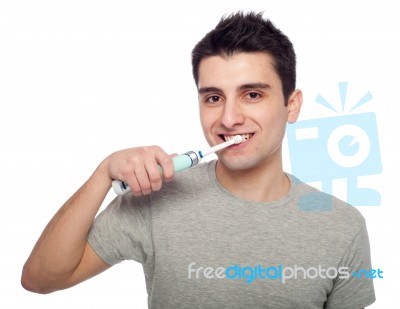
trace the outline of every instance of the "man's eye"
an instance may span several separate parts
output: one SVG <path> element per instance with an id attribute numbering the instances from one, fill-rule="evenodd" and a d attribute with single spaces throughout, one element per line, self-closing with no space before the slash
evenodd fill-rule
<path id="1" fill-rule="evenodd" d="M 247 97 L 250 99 L 256 99 L 260 98 L 260 94 L 256 92 L 251 92 L 247 94 Z"/>
<path id="2" fill-rule="evenodd" d="M 219 101 L 220 101 L 220 97 L 215 95 L 213 96 L 209 96 L 211 97 L 206 98 L 206 102 L 211 103 L 215 103 Z"/>

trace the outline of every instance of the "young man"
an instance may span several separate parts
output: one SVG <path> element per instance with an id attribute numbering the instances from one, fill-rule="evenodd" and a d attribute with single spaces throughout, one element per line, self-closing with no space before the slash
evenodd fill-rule
<path id="1" fill-rule="evenodd" d="M 88 180 L 62 207 L 45 229 L 24 266 L 22 284 L 28 290 L 45 293 L 70 287 L 99 273 L 123 260 L 132 259 L 143 264 L 150 308 L 362 308 L 375 301 L 372 279 L 352 277 L 352 271 L 371 269 L 369 243 L 364 219 L 356 209 L 301 182 L 293 176 L 284 173 L 282 165 L 282 143 L 286 124 L 297 121 L 302 102 L 302 92 L 295 89 L 295 54 L 290 40 L 259 14 L 237 13 L 225 18 L 197 44 L 192 53 L 193 73 L 198 90 L 200 117 L 204 134 L 210 145 L 219 144 L 239 133 L 246 141 L 220 151 L 217 159 L 174 175 L 172 158 L 159 147 L 140 147 L 119 151 L 106 158 Z M 95 217 L 114 179 L 124 180 L 131 187 L 132 193 L 117 197 L 99 216 Z M 162 166 L 162 176 L 157 165 Z"/>

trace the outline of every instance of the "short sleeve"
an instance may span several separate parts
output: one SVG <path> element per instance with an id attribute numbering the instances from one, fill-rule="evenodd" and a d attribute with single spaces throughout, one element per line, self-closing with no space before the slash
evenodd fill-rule
<path id="1" fill-rule="evenodd" d="M 325 307 L 330 309 L 351 308 L 363 308 L 371 304 L 375 301 L 375 296 L 373 283 L 373 279 L 366 276 L 366 272 L 371 270 L 370 246 L 366 226 L 364 220 L 364 224 L 353 240 L 342 259 L 338 269 L 342 268 L 348 275 L 340 275 L 335 280 L 333 288 L 328 297 Z"/>
<path id="2" fill-rule="evenodd" d="M 96 217 L 88 235 L 88 242 L 93 249 L 106 264 L 113 265 L 125 260 L 133 260 L 138 262 L 144 264 L 152 252 L 151 231 L 151 223 L 150 200 L 146 197 L 135 198 L 130 194 L 125 194 L 116 198 Z"/>

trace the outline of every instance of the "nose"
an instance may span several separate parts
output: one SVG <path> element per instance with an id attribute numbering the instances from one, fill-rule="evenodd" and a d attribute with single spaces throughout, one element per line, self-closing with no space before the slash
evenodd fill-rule
<path id="1" fill-rule="evenodd" d="M 239 125 L 244 123 L 244 115 L 239 103 L 234 100 L 227 100 L 225 103 L 220 120 L 220 123 L 225 127 L 229 129 L 235 127 L 233 126 Z"/>

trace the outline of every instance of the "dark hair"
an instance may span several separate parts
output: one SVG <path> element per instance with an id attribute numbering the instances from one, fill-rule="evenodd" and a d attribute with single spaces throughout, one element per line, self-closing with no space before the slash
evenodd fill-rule
<path id="1" fill-rule="evenodd" d="M 296 55 L 292 43 L 284 33 L 275 27 L 271 21 L 263 19 L 262 13 L 251 12 L 246 14 L 242 12 L 238 12 L 222 18 L 215 28 L 207 34 L 202 40 L 197 43 L 192 52 L 192 65 L 193 75 L 197 86 L 198 85 L 199 73 L 199 66 L 202 59 L 211 56 L 224 54 L 229 56 L 239 52 L 264 52 L 271 55 L 274 59 L 274 65 L 276 72 L 281 80 L 283 93 L 286 106 L 290 95 L 295 90 L 296 78 Z"/>

